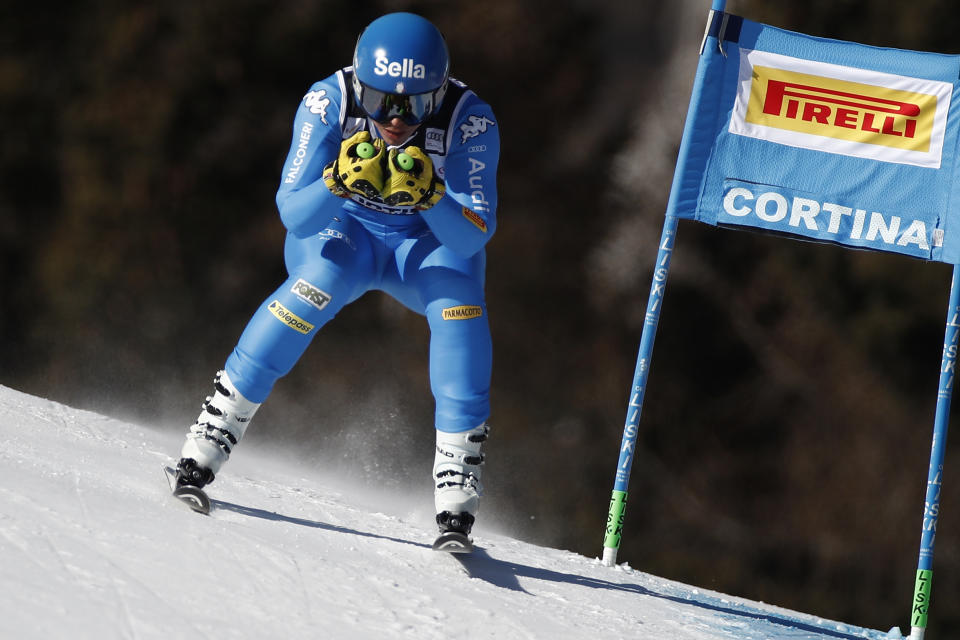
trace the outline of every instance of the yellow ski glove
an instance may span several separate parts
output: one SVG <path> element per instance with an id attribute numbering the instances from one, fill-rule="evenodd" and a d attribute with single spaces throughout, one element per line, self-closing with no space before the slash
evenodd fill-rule
<path id="1" fill-rule="evenodd" d="M 391 205 L 415 206 L 418 210 L 426 210 L 435 205 L 443 196 L 445 192 L 444 182 L 436 177 L 431 159 L 423 150 L 415 146 L 411 146 L 404 149 L 389 149 L 386 172 L 382 194 L 384 202 Z"/>
<path id="2" fill-rule="evenodd" d="M 325 167 L 323 174 L 324 181 L 331 192 L 340 197 L 349 197 L 352 192 L 371 199 L 380 200 L 385 178 L 384 167 L 386 160 L 386 147 L 382 139 L 371 140 L 369 131 L 360 131 L 342 142 L 339 156 Z"/>

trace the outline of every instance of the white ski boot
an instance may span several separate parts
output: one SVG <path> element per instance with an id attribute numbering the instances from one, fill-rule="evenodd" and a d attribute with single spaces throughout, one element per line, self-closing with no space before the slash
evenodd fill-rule
<path id="1" fill-rule="evenodd" d="M 436 449 L 434 467 L 436 520 L 442 534 L 452 531 L 456 531 L 468 536 L 474 523 L 480 497 L 483 492 L 481 482 L 481 466 L 485 459 L 480 450 L 489 433 L 489 426 L 485 423 L 465 432 L 451 433 L 436 431 Z"/>
<path id="2" fill-rule="evenodd" d="M 244 398 L 233 384 L 225 371 L 219 371 L 214 379 L 215 395 L 207 397 L 202 406 L 202 411 L 188 433 L 181 451 L 181 458 L 177 467 L 177 485 L 190 485 L 201 488 L 212 481 L 224 462 L 228 459 L 233 447 L 241 440 L 250 421 L 260 405 Z"/>

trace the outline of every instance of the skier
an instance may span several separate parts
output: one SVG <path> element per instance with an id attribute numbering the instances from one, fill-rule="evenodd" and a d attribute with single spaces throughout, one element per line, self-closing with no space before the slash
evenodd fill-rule
<path id="1" fill-rule="evenodd" d="M 437 520 L 441 533 L 453 531 L 468 535 L 475 520 L 481 488 L 482 443 L 487 439 L 492 348 L 484 296 L 485 246 L 496 229 L 496 173 L 499 156 L 499 132 L 492 109 L 461 82 L 449 76 L 449 53 L 441 32 L 426 19 L 411 13 L 391 13 L 372 21 L 359 36 L 351 65 L 314 84 L 302 99 L 293 124 L 293 137 L 275 200 L 287 231 L 284 253 L 289 278 L 258 307 L 215 380 L 215 390 L 187 435 L 176 471 L 176 484 L 200 487 L 212 482 L 278 379 L 290 371 L 317 332 L 342 308 L 369 290 L 382 290 L 410 309 L 426 316 L 430 331 L 429 373 L 435 402 L 436 451 L 433 472 Z"/>

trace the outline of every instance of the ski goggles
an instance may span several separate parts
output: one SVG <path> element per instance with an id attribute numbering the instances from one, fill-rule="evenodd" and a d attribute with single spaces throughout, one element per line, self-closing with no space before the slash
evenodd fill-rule
<path id="1" fill-rule="evenodd" d="M 357 102 L 368 116 L 377 122 L 384 123 L 388 122 L 394 118 L 398 118 L 408 125 L 417 125 L 421 123 L 434 113 L 441 103 L 446 90 L 446 83 L 432 91 L 416 94 L 401 94 L 384 92 L 365 85 L 354 77 L 354 91 Z"/>

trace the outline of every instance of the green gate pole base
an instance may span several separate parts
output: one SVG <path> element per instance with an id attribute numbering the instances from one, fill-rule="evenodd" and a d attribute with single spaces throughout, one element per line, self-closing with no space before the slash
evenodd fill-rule
<path id="1" fill-rule="evenodd" d="M 605 566 L 611 567 L 616 565 L 616 559 L 620 544 L 627 499 L 627 491 L 613 490 L 608 514 L 602 561 Z"/>
<path id="2" fill-rule="evenodd" d="M 925 630 L 927 625 L 932 583 L 932 570 L 918 569 L 916 577 L 914 599 L 911 614 L 911 633 L 908 640 L 922 640 L 924 636 Z"/>

